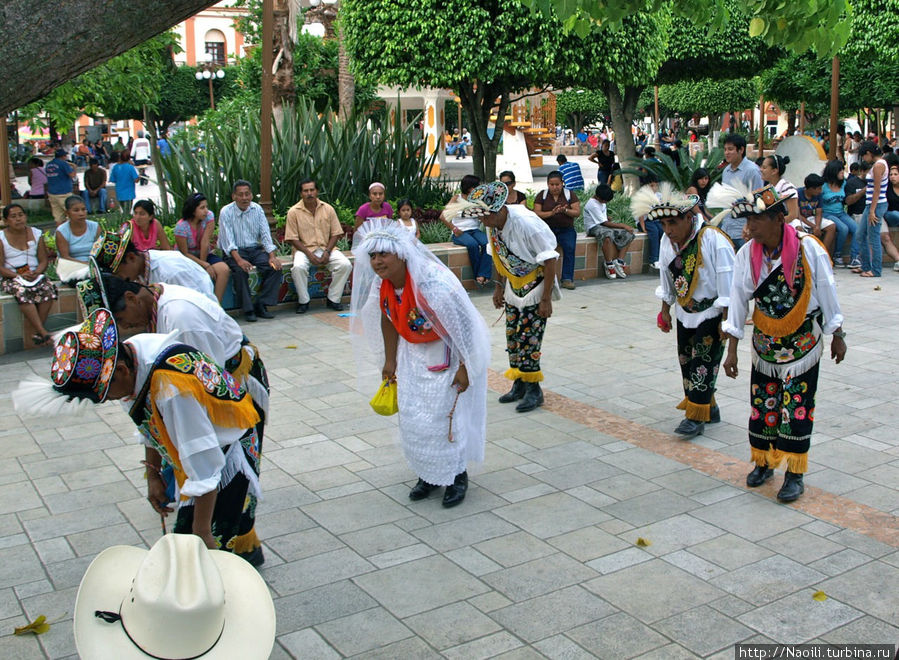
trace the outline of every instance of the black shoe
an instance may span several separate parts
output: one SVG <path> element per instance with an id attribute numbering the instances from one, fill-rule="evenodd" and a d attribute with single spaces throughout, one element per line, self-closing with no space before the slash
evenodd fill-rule
<path id="1" fill-rule="evenodd" d="M 415 486 L 409 491 L 409 499 L 415 501 L 427 498 L 434 489 L 438 488 L 438 486 L 430 484 L 421 479 L 419 479 Z"/>
<path id="2" fill-rule="evenodd" d="M 305 314 L 309 309 L 309 303 L 298 303 L 296 307 L 295 313 L 298 314 Z"/>
<path id="3" fill-rule="evenodd" d="M 702 434 L 704 430 L 705 423 L 684 418 L 674 432 L 683 439 L 689 439 Z"/>
<path id="4" fill-rule="evenodd" d="M 521 399 L 525 393 L 525 383 L 520 379 L 515 379 L 509 392 L 499 397 L 498 401 L 501 403 L 510 403 Z"/>
<path id="5" fill-rule="evenodd" d="M 254 322 L 258 321 L 256 313 L 253 311 L 246 311 L 248 312 L 244 312 L 244 317 L 245 321 L 250 322 Z"/>
<path id="6" fill-rule="evenodd" d="M 266 319 L 271 319 L 275 318 L 274 315 L 269 312 L 264 304 L 257 302 L 254 306 L 256 315 L 261 318 Z"/>
<path id="7" fill-rule="evenodd" d="M 753 470 L 748 474 L 746 480 L 747 486 L 754 488 L 760 486 L 773 477 L 774 471 L 765 465 L 759 465 L 757 464 Z"/>
<path id="8" fill-rule="evenodd" d="M 326 298 L 326 307 L 339 312 L 345 309 L 344 305 L 340 302 L 333 302 Z"/>
<path id="9" fill-rule="evenodd" d="M 450 486 L 446 487 L 442 502 L 442 506 L 446 508 L 451 508 L 461 503 L 465 498 L 468 486 L 468 478 L 467 471 L 465 471 L 455 476 L 454 483 Z"/>
<path id="10" fill-rule="evenodd" d="M 782 502 L 791 502 L 797 500 L 804 491 L 803 474 L 786 471 L 783 484 L 777 495 L 777 499 Z"/>
<path id="11" fill-rule="evenodd" d="M 248 553 L 237 553 L 237 556 L 240 557 L 251 564 L 252 566 L 257 567 L 263 565 L 265 560 L 263 551 L 261 545 Z"/>
<path id="12" fill-rule="evenodd" d="M 544 401 L 542 390 L 538 382 L 525 382 L 525 393 L 521 401 L 516 407 L 516 412 L 528 412 L 542 405 Z"/>
<path id="13" fill-rule="evenodd" d="M 713 405 L 710 410 L 710 419 L 708 423 L 719 423 L 721 420 L 720 409 L 717 405 Z"/>

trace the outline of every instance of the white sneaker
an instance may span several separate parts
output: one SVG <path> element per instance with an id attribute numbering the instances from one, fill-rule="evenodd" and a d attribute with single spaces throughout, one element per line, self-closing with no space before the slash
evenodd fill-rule
<path id="1" fill-rule="evenodd" d="M 613 266 L 618 278 L 622 279 L 626 279 L 627 275 L 625 271 L 623 261 L 616 259 L 613 263 L 612 261 Z"/>
<path id="2" fill-rule="evenodd" d="M 616 279 L 617 276 L 616 273 L 617 270 L 614 263 L 610 262 L 606 262 L 604 270 L 605 274 L 608 279 Z"/>
<path id="3" fill-rule="evenodd" d="M 649 266 L 650 269 L 658 271 L 660 270 L 660 265 L 658 261 L 651 263 Z"/>
<path id="4" fill-rule="evenodd" d="M 894 262 L 893 267 L 893 271 L 895 272 L 899 272 L 899 262 Z"/>

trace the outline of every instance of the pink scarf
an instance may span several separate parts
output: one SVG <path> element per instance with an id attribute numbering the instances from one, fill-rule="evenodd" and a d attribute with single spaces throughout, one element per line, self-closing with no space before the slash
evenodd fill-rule
<path id="1" fill-rule="evenodd" d="M 795 294 L 796 275 L 795 266 L 800 246 L 800 243 L 796 229 L 784 222 L 782 240 L 781 244 L 782 250 L 781 258 L 784 271 L 784 276 L 791 291 Z M 764 252 L 764 247 L 761 243 L 753 241 L 751 248 L 751 264 L 754 283 L 758 286 Z"/>

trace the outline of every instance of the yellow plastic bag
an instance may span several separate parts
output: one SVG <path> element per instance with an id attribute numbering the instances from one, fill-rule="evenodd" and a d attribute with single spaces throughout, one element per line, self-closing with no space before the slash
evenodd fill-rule
<path id="1" fill-rule="evenodd" d="M 622 175 L 616 173 L 612 178 L 610 186 L 611 189 L 616 192 L 622 190 L 623 184 Z"/>
<path id="2" fill-rule="evenodd" d="M 397 392 L 396 383 L 384 380 L 382 384 L 370 402 L 372 408 L 378 415 L 389 416 L 398 413 Z"/>

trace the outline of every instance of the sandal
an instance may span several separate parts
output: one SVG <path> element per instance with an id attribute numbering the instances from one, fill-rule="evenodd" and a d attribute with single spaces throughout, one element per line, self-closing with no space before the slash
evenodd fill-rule
<path id="1" fill-rule="evenodd" d="M 861 268 L 862 267 L 855 267 L 851 269 L 851 272 L 856 274 L 860 274 L 863 272 Z"/>
<path id="2" fill-rule="evenodd" d="M 39 333 L 34 333 L 31 338 L 32 342 L 35 346 L 42 346 L 48 343 L 52 340 L 52 335 L 48 334 L 42 335 Z"/>
<path id="3" fill-rule="evenodd" d="M 873 278 L 877 276 L 870 271 L 866 271 L 861 273 L 860 272 L 860 276 L 866 278 Z"/>

